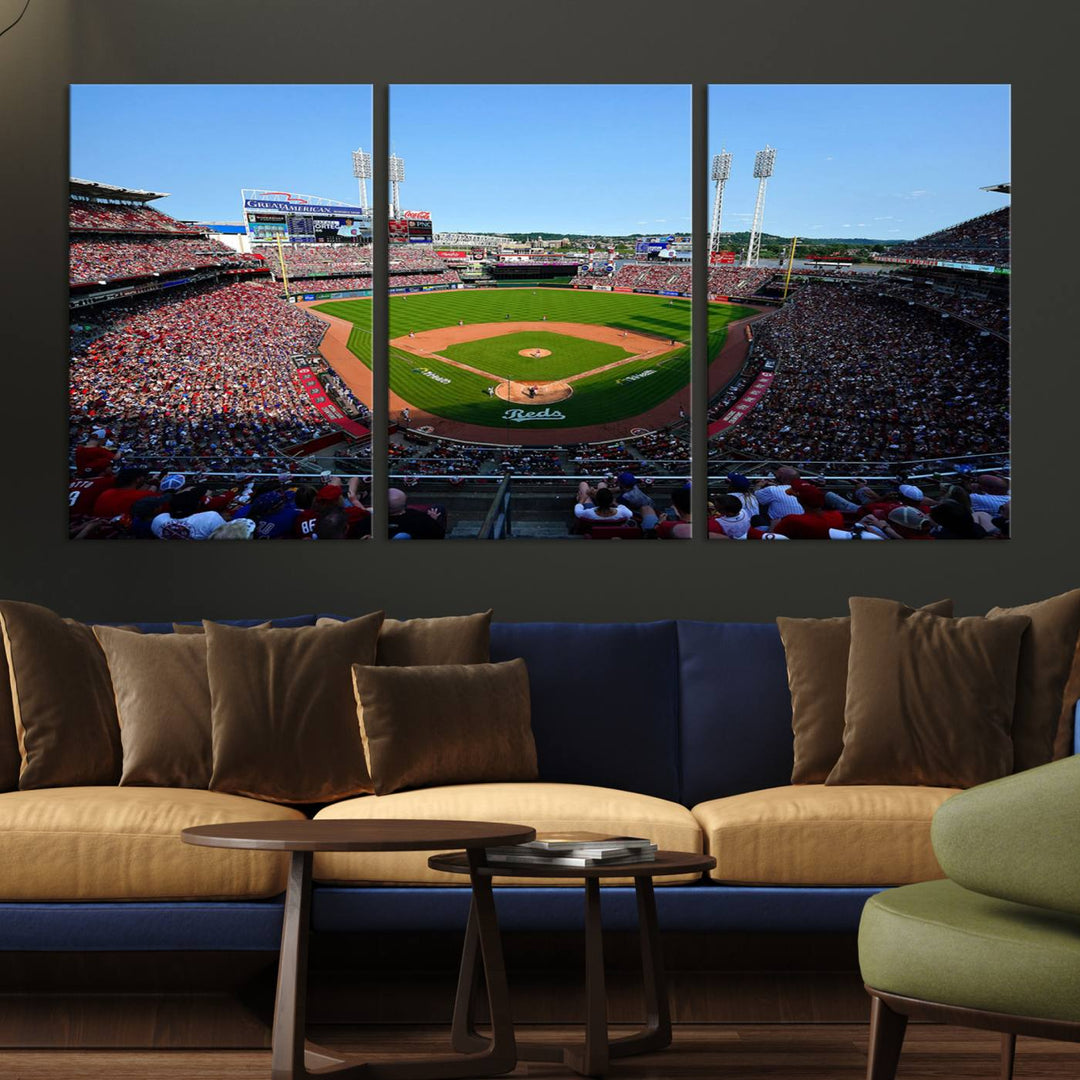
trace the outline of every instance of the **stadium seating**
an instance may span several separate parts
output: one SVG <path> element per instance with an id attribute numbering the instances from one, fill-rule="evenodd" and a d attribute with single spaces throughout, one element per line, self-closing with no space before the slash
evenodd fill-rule
<path id="1" fill-rule="evenodd" d="M 274 285 L 251 282 L 207 287 L 184 286 L 163 296 L 153 294 L 84 318 L 73 335 L 71 361 L 71 425 L 73 446 L 81 444 L 94 428 L 103 428 L 126 460 L 169 471 L 185 460 L 196 461 L 198 469 L 213 472 L 263 471 L 290 466 L 282 448 L 335 430 L 297 385 L 294 358 L 316 356 L 326 324 L 282 300 Z M 364 408 L 340 385 L 358 413 Z"/>
<path id="2" fill-rule="evenodd" d="M 718 438 L 724 452 L 773 460 L 816 461 L 900 461 L 1008 451 L 1009 366 L 1007 345 L 998 338 L 984 338 L 970 325 L 855 286 L 815 282 L 801 287 L 793 302 L 755 324 L 754 360 L 772 359 L 777 370 L 764 400 Z"/>
<path id="3" fill-rule="evenodd" d="M 890 258 L 900 256 L 916 259 L 928 259 L 1005 267 L 1010 265 L 1010 207 L 1006 207 L 921 237 L 911 242 L 889 247 L 887 254 Z"/>
<path id="4" fill-rule="evenodd" d="M 178 221 L 150 206 L 103 202 L 82 198 L 71 198 L 69 202 L 69 229 L 73 232 L 89 231 L 96 232 L 183 233 L 199 234 L 201 230 Z"/>
<path id="5" fill-rule="evenodd" d="M 148 239 L 124 238 L 113 236 L 90 239 L 72 239 L 70 246 L 70 284 L 77 285 L 104 282 L 216 266 L 259 266 L 258 261 L 251 256 L 238 253 L 216 239 L 175 237 Z"/>
<path id="6" fill-rule="evenodd" d="M 592 286 L 601 282 L 613 288 L 658 292 L 675 292 L 688 296 L 692 295 L 692 269 L 688 264 L 654 263 L 626 263 L 613 274 L 583 270 L 579 272 L 573 283 L 579 286 Z M 708 289 L 710 298 L 721 296 L 751 297 L 758 292 L 776 272 L 773 268 L 717 267 L 709 267 L 709 282 Z"/>

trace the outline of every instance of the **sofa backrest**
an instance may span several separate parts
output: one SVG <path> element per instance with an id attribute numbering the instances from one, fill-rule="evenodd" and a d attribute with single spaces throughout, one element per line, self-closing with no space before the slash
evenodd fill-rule
<path id="1" fill-rule="evenodd" d="M 789 784 L 793 765 L 792 713 L 784 651 L 776 624 L 681 622 L 677 623 L 679 657 L 681 801 L 690 806 L 709 799 Z"/>
<path id="2" fill-rule="evenodd" d="M 312 614 L 286 617 L 270 620 L 254 618 L 250 619 L 231 619 L 215 620 L 225 625 L 241 627 L 250 627 L 260 625 L 264 622 L 269 621 L 272 627 L 279 628 L 310 626 L 315 624 L 316 616 Z M 173 633 L 173 622 L 145 622 L 131 624 L 107 624 L 111 625 L 133 625 L 143 633 Z M 201 625 L 200 621 L 186 621 L 184 625 Z"/>
<path id="3" fill-rule="evenodd" d="M 541 780 L 611 787 L 681 802 L 688 806 L 711 799 L 789 783 L 793 761 L 790 699 L 782 644 L 775 624 L 664 621 L 647 623 L 492 623 L 491 656 L 493 663 L 523 657 L 529 669 L 533 724 Z M 313 625 L 314 614 L 272 620 L 279 627 Z M 170 633 L 172 623 L 137 623 L 144 633 Z M 231 625 L 251 626 L 263 619 L 221 620 Z"/>
<path id="4" fill-rule="evenodd" d="M 676 624 L 670 622 L 595 624 L 553 623 L 493 623 L 491 630 L 491 660 L 496 663 L 522 656 L 528 665 L 531 692 L 533 726 L 541 780 L 604 786 L 675 800 L 680 799 L 678 753 L 679 679 Z"/>

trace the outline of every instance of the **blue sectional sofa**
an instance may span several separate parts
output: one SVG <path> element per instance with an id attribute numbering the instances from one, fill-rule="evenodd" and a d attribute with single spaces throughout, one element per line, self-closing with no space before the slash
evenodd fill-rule
<path id="1" fill-rule="evenodd" d="M 524 657 L 529 667 L 540 784 L 470 786 L 374 796 L 313 810 L 327 816 L 483 816 L 545 827 L 587 827 L 654 832 L 659 842 L 709 850 L 719 867 L 709 878 L 673 883 L 657 890 L 661 926 L 668 931 L 855 932 L 864 900 L 883 887 L 941 876 L 929 844 L 930 817 L 951 792 L 945 789 L 792 787 L 791 710 L 783 648 L 775 625 L 666 621 L 640 624 L 496 623 L 492 625 L 492 660 Z M 281 895 L 175 897 L 97 895 L 84 884 L 92 869 L 72 864 L 87 855 L 58 854 L 48 813 L 32 826 L 15 824 L 26 796 L 48 801 L 50 792 L 0 794 L 0 952 L 227 950 L 276 950 L 281 926 Z M 316 866 L 312 929 L 323 933 L 460 931 L 467 914 L 468 890 L 436 879 L 417 862 L 386 862 Z M 573 887 L 518 884 L 497 889 L 501 925 L 511 931 L 557 931 L 580 927 L 580 894 Z M 36 873 L 64 875 L 84 883 L 77 896 L 60 887 L 44 897 L 17 888 L 21 868 L 10 847 L 17 833 L 27 851 L 27 828 L 41 828 L 32 837 Z M 603 891 L 605 924 L 614 930 L 636 925 L 633 889 L 614 884 Z M 105 804 L 137 789 L 92 789 Z M 78 828 L 93 833 L 95 815 L 82 810 Z M 171 624 L 144 624 L 143 632 L 170 632 Z M 241 816 L 257 818 L 263 805 L 252 801 Z M 278 621 L 278 625 L 310 625 L 312 616 Z"/>

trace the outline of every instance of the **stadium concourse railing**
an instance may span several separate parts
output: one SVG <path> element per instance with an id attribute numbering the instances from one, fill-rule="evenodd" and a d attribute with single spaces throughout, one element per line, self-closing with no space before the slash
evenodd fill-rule
<path id="1" fill-rule="evenodd" d="M 826 484 L 841 484 L 864 480 L 869 483 L 893 483 L 899 480 L 929 480 L 973 473 L 992 472 L 1009 476 L 1011 466 L 1008 454 L 993 453 L 901 461 L 796 461 L 788 459 L 746 459 L 720 458 L 710 451 L 709 462 L 710 481 L 718 481 L 732 473 L 738 473 L 753 481 L 773 478 L 773 470 L 780 465 L 789 465 L 798 469 L 803 478 L 819 480 Z"/>

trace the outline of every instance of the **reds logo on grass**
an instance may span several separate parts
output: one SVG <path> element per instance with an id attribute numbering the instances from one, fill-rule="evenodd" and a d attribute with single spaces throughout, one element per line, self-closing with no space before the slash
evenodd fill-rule
<path id="1" fill-rule="evenodd" d="M 517 423 L 529 421 L 559 421 L 567 419 L 562 411 L 547 408 L 542 410 L 528 411 L 518 408 L 504 410 L 503 419 Z"/>

